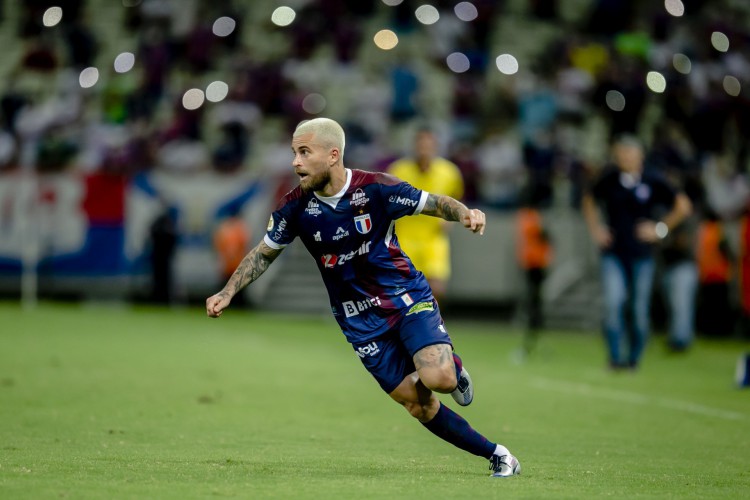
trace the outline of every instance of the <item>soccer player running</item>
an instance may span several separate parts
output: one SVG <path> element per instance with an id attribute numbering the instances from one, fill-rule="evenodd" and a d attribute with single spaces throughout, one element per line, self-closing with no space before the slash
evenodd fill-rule
<path id="1" fill-rule="evenodd" d="M 492 442 L 476 431 L 460 416 L 441 403 L 433 392 L 450 393 L 458 404 L 465 406 L 473 401 L 473 386 L 469 375 L 456 354 L 427 281 L 401 249 L 394 228 L 394 221 L 402 216 L 424 214 L 460 223 L 472 232 L 484 234 L 486 216 L 480 210 L 470 209 L 454 199 L 422 191 L 390 175 L 345 168 L 343 161 L 345 141 L 344 131 L 338 123 L 326 118 L 316 118 L 299 124 L 292 137 L 293 167 L 300 180 L 299 186 L 284 196 L 270 219 L 265 237 L 242 261 L 221 291 L 206 300 L 208 317 L 219 317 L 237 293 L 258 278 L 295 238 L 299 237 L 316 262 L 328 292 L 333 314 L 355 352 L 386 393 L 438 437 L 470 453 L 489 459 L 493 477 L 508 477 L 521 473 L 520 464 L 505 446 Z"/>

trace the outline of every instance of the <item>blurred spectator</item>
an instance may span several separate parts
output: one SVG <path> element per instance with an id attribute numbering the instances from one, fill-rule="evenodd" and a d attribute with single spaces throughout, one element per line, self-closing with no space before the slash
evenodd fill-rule
<path id="1" fill-rule="evenodd" d="M 604 331 L 608 349 L 609 366 L 613 369 L 627 368 L 634 369 L 639 365 L 649 332 L 651 292 L 655 268 L 653 246 L 664 239 L 670 231 L 679 225 L 690 212 L 690 202 L 684 194 L 679 193 L 662 178 L 643 169 L 644 152 L 640 142 L 629 136 L 622 136 L 614 142 L 612 150 L 615 168 L 606 169 L 583 197 L 582 209 L 591 237 L 601 250 L 601 268 L 605 306 Z M 669 206 L 669 211 L 661 221 L 654 220 L 658 206 Z M 625 338 L 629 342 L 627 353 L 621 353 L 621 343 Z M 599 212 L 599 206 L 603 211 L 603 219 Z M 633 319 L 630 324 L 626 318 Z"/>
<path id="2" fill-rule="evenodd" d="M 540 203 L 545 195 L 532 185 L 525 194 L 522 207 L 518 211 L 516 218 L 517 258 L 525 276 L 526 292 L 524 303 L 526 319 L 526 328 L 521 352 L 524 356 L 530 354 L 536 344 L 538 336 L 544 324 L 542 297 L 542 288 L 552 257 L 552 246 L 540 209 Z"/>
<path id="3" fill-rule="evenodd" d="M 174 294 L 173 262 L 178 239 L 177 222 L 177 210 L 172 207 L 165 207 L 152 223 L 150 227 L 151 257 L 152 287 L 152 299 L 155 303 L 168 304 L 172 302 Z"/>
<path id="4" fill-rule="evenodd" d="M 699 280 L 696 324 L 698 331 L 710 337 L 727 336 L 733 332 L 735 314 L 731 305 L 730 284 L 732 277 L 732 256 L 728 241 L 726 238 L 724 225 L 715 212 L 707 210 L 698 230 L 696 252 Z"/>
<path id="5" fill-rule="evenodd" d="M 521 191 L 526 178 L 526 173 L 523 162 L 522 151 L 517 137 L 514 130 L 507 125 L 499 125 L 492 130 L 488 134 L 478 146 L 477 156 L 481 173 L 481 179 L 479 191 L 484 202 L 490 206 L 502 209 L 515 208 L 519 205 Z"/>
<path id="6" fill-rule="evenodd" d="M 445 295 L 451 271 L 450 262 L 450 246 L 445 221 L 434 217 L 421 215 L 414 217 L 403 217 L 396 222 L 396 233 L 402 248 L 412 261 L 416 269 L 422 272 L 430 284 L 435 297 L 439 302 Z M 438 144 L 436 135 L 430 128 L 420 128 L 414 138 L 414 156 L 399 159 L 388 168 L 389 173 L 419 189 L 438 195 L 446 195 L 456 199 L 462 199 L 464 188 L 460 170 L 456 165 L 438 155 Z"/>
<path id="7" fill-rule="evenodd" d="M 219 284 L 222 288 L 237 268 L 248 252 L 251 238 L 251 233 L 244 220 L 239 215 L 238 211 L 235 210 L 220 221 L 214 233 L 213 238 L 214 248 L 218 256 L 221 273 Z M 245 304 L 245 293 L 240 293 L 235 296 L 234 302 L 241 306 Z"/>

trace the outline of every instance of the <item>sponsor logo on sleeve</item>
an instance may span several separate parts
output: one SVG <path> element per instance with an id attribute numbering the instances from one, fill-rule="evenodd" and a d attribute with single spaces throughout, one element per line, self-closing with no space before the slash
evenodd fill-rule
<path id="1" fill-rule="evenodd" d="M 273 240 L 276 241 L 280 240 L 283 236 L 283 232 L 284 232 L 286 228 L 287 222 L 283 217 L 278 224 L 277 228 L 272 237 Z"/>
<path id="2" fill-rule="evenodd" d="M 354 221 L 356 230 L 361 234 L 365 234 L 369 233 L 372 228 L 372 221 L 369 213 L 363 215 L 355 216 Z"/>
<path id="3" fill-rule="evenodd" d="M 360 207 L 366 205 L 370 201 L 363 190 L 359 187 L 352 195 L 351 202 L 349 203 L 353 206 L 357 206 Z"/>
<path id="4" fill-rule="evenodd" d="M 409 207 L 417 207 L 419 200 L 415 200 L 408 198 L 395 195 L 391 195 L 389 198 L 389 202 L 402 205 Z"/>

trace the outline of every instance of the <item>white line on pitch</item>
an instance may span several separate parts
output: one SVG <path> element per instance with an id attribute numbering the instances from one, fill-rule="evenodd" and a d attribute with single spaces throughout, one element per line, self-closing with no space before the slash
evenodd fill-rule
<path id="1" fill-rule="evenodd" d="M 714 408 L 694 403 L 657 397 L 648 396 L 631 392 L 593 387 L 589 384 L 555 380 L 538 377 L 531 381 L 530 385 L 536 388 L 546 390 L 563 393 L 576 394 L 627 403 L 646 405 L 656 405 L 664 408 L 729 420 L 747 420 L 749 416 L 742 413 Z"/>

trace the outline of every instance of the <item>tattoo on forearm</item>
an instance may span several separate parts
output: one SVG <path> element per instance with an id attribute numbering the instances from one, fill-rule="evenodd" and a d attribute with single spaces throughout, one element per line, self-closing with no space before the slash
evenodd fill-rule
<path id="1" fill-rule="evenodd" d="M 280 250 L 275 250 L 262 243 L 261 243 L 247 254 L 228 281 L 221 293 L 234 295 L 246 286 L 256 280 L 259 276 L 263 274 L 270 265 L 282 251 Z"/>
<path id="2" fill-rule="evenodd" d="M 444 196 L 431 194 L 428 197 L 422 212 L 423 214 L 430 215 L 442 218 L 448 221 L 460 221 L 462 213 L 468 210 L 464 204 L 448 196 Z"/>

